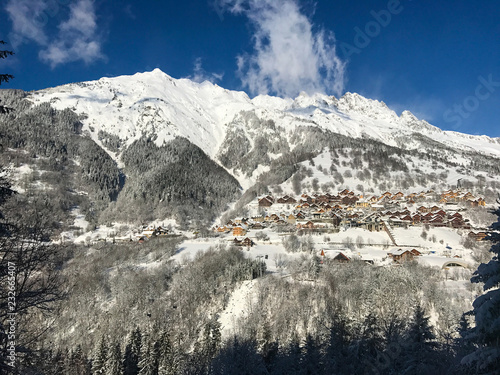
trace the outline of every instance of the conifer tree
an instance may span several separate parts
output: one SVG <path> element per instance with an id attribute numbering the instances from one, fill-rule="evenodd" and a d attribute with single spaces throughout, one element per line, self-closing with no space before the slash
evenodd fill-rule
<path id="1" fill-rule="evenodd" d="M 97 344 L 94 350 L 92 357 L 92 375 L 104 375 L 106 368 L 106 364 L 108 357 L 108 344 L 106 339 L 104 335 L 103 335 Z"/>
<path id="2" fill-rule="evenodd" d="M 123 372 L 122 362 L 121 355 L 121 351 L 119 343 L 114 343 L 110 348 L 108 357 L 106 361 L 105 370 L 105 375 L 121 375 Z"/>
<path id="3" fill-rule="evenodd" d="M 141 355 L 139 363 L 139 375 L 158 375 L 159 361 L 159 343 L 152 339 L 151 337 L 146 337 L 143 341 L 141 349 Z"/>
<path id="4" fill-rule="evenodd" d="M 91 371 L 90 363 L 84 354 L 80 344 L 78 345 L 75 351 L 72 352 L 70 356 L 70 369 L 72 374 L 77 375 L 88 375 Z"/>
<path id="5" fill-rule="evenodd" d="M 159 375 L 174 375 L 179 372 L 180 364 L 180 359 L 175 348 L 171 339 L 170 333 L 168 331 L 164 331 L 161 335 L 159 343 L 160 344 L 159 361 L 159 370 L 158 368 Z"/>
<path id="6" fill-rule="evenodd" d="M 406 343 L 406 350 L 407 358 L 404 364 L 404 373 L 417 375 L 427 373 L 435 373 L 436 371 L 435 355 L 434 350 L 437 348 L 436 337 L 429 322 L 429 317 L 425 316 L 425 311 L 419 303 L 415 309 L 413 319 L 408 331 Z"/>
<path id="7" fill-rule="evenodd" d="M 125 349 L 123 360 L 123 367 L 124 375 L 136 375 L 139 370 L 139 362 L 141 350 L 142 340 L 142 335 L 139 328 L 137 328 L 130 334 L 128 342 Z"/>
<path id="8" fill-rule="evenodd" d="M 0 86 L 2 82 L 3 82 L 7 83 L 10 79 L 14 78 L 12 75 L 8 74 L 0 74 Z M 8 50 L 0 50 L 0 59 L 4 59 L 9 56 L 13 55 L 13 52 Z M 9 112 L 9 108 L 3 107 L 5 106 L 0 105 L 0 114 Z M 2 40 L 0 40 L 0 45 L 2 45 L 7 44 Z"/>
<path id="9" fill-rule="evenodd" d="M 484 283 L 483 289 L 485 293 L 477 298 L 473 304 L 473 313 L 475 320 L 475 328 L 473 328 L 471 335 L 471 340 L 476 344 L 477 348 L 474 352 L 466 356 L 462 361 L 463 364 L 474 366 L 476 373 L 485 374 L 493 374 L 497 372 L 500 367 L 500 255 L 500 207 L 492 212 L 497 216 L 497 221 L 490 226 L 491 231 L 485 239 L 493 242 L 489 252 L 493 253 L 493 257 L 487 264 L 483 263 L 479 266 L 471 280 L 474 283 Z M 496 200 L 500 206 L 500 198 Z"/>

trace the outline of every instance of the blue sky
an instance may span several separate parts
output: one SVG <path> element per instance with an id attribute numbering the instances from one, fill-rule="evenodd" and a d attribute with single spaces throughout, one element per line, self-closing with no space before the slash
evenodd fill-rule
<path id="1" fill-rule="evenodd" d="M 62 84 L 133 73 L 158 68 L 176 78 L 208 79 L 228 89 L 244 90 L 251 96 L 262 93 L 293 97 L 301 91 L 321 91 L 338 97 L 347 91 L 383 101 L 398 113 L 405 109 L 443 129 L 500 137 L 500 2 L 488 0 L 469 1 L 463 0 L 384 0 L 204 0 L 166 1 L 42 0 L 1 0 L 0 36 L 16 54 L 0 62 L 0 72 L 13 74 L 15 79 L 1 87 L 34 90 Z"/>

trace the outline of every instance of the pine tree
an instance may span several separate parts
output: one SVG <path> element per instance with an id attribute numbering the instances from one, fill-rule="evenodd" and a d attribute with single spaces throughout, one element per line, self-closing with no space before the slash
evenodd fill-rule
<path id="1" fill-rule="evenodd" d="M 117 343 L 113 343 L 115 344 L 111 346 L 108 357 L 106 361 L 105 370 L 105 375 L 122 375 L 123 371 L 120 345 Z"/>
<path id="2" fill-rule="evenodd" d="M 484 283 L 484 288 L 485 293 L 477 298 L 473 304 L 473 313 L 475 320 L 475 328 L 473 328 L 471 336 L 472 341 L 478 346 L 475 352 L 468 355 L 461 361 L 465 365 L 471 365 L 475 366 L 475 372 L 482 374 L 497 374 L 500 367 L 500 254 L 500 207 L 492 212 L 498 217 L 497 221 L 490 226 L 491 231 L 485 239 L 491 241 L 492 245 L 489 251 L 494 254 L 492 259 L 486 264 L 483 263 L 479 266 L 471 280 L 474 283 Z M 500 206 L 500 198 L 496 200 Z"/>
<path id="3" fill-rule="evenodd" d="M 141 349 L 141 355 L 139 363 L 139 375 L 158 375 L 159 361 L 159 357 L 160 347 L 158 342 L 149 337 L 148 337 L 143 340 L 143 343 Z"/>
<path id="4" fill-rule="evenodd" d="M 124 375 L 137 375 L 139 371 L 139 362 L 141 351 L 142 339 L 142 335 L 139 328 L 137 328 L 130 334 L 128 342 L 125 349 L 123 360 L 123 371 Z"/>
<path id="5" fill-rule="evenodd" d="M 174 375 L 179 372 L 180 364 L 180 359 L 174 345 L 171 340 L 170 334 L 168 331 L 164 331 L 161 335 L 159 342 L 160 346 L 159 359 L 159 375 Z"/>
<path id="6" fill-rule="evenodd" d="M 435 373 L 436 371 L 435 351 L 437 346 L 436 337 L 429 322 L 429 318 L 425 316 L 425 312 L 419 303 L 415 309 L 413 319 L 408 331 L 406 343 L 406 353 L 407 357 L 404 363 L 404 373 L 418 375 L 420 374 Z"/>
<path id="7" fill-rule="evenodd" d="M 108 357 L 108 345 L 104 335 L 103 335 L 97 344 L 94 350 L 92 357 L 92 375 L 104 375 L 106 368 L 106 364 Z"/>
<path id="8" fill-rule="evenodd" d="M 90 364 L 88 360 L 84 354 L 82 349 L 80 345 L 78 345 L 75 351 L 72 352 L 70 356 L 70 364 L 69 368 L 72 374 L 77 375 L 86 375 L 91 373 L 91 368 Z"/>
<path id="9" fill-rule="evenodd" d="M 8 74 L 0 74 L 0 86 L 2 82 L 3 82 L 7 83 L 10 79 L 14 78 L 12 75 Z M 8 50 L 0 50 L 0 59 L 3 59 L 9 56 L 13 55 L 13 52 Z M 9 112 L 11 110 L 8 108 L 0 105 L 0 114 Z M 0 45 L 2 45 L 7 44 L 2 40 L 0 40 Z"/>

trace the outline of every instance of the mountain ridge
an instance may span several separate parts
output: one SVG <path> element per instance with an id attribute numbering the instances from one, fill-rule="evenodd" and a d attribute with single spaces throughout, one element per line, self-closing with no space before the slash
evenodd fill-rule
<path id="1" fill-rule="evenodd" d="M 391 145 L 397 145 L 393 138 L 394 132 L 404 132 L 408 137 L 413 132 L 421 133 L 449 146 L 472 150 L 478 150 L 490 155 L 500 156 L 500 138 L 491 138 L 487 136 L 477 136 L 442 130 L 406 111 L 399 116 L 383 102 L 365 98 L 358 94 L 348 92 L 338 99 L 333 96 L 318 94 L 309 95 L 302 93 L 295 99 L 266 96 L 257 96 L 251 100 L 245 92 L 228 90 L 209 82 L 197 83 L 187 79 L 175 79 L 158 69 L 151 72 L 139 73 L 129 76 L 121 76 L 80 83 L 74 83 L 33 92 L 28 98 L 36 104 L 49 101 L 56 109 L 72 108 L 79 114 L 83 114 L 88 117 L 83 120 L 84 130 L 88 130 L 96 141 L 99 129 L 117 136 L 129 145 L 144 134 L 155 134 L 157 146 L 177 136 L 185 137 L 198 146 L 213 158 L 218 152 L 227 132 L 227 125 L 242 111 L 257 111 L 261 118 L 272 120 L 288 129 L 303 125 L 305 120 L 310 121 L 317 126 L 338 133 L 358 138 L 364 135 Z"/>

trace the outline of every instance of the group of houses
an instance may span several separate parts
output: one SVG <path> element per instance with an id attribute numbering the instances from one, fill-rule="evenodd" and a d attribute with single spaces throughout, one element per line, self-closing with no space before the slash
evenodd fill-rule
<path id="1" fill-rule="evenodd" d="M 165 237 L 171 235 L 173 235 L 173 232 L 163 226 L 159 226 L 151 225 L 150 226 L 142 225 L 138 233 L 136 235 L 136 240 L 140 243 L 144 242 L 152 238 L 153 237 Z"/>
<path id="2" fill-rule="evenodd" d="M 387 226 L 394 227 L 403 227 L 428 225 L 434 227 L 447 227 L 457 229 L 471 229 L 470 223 L 459 210 L 467 210 L 463 207 L 458 209 L 455 201 L 473 202 L 481 207 L 485 204 L 483 198 L 476 198 L 470 193 L 450 191 L 440 194 L 430 191 L 405 195 L 400 192 L 394 194 L 387 192 L 379 196 L 364 197 L 346 189 L 336 195 L 326 194 L 301 195 L 298 199 L 288 195 L 277 198 L 269 195 L 259 198 L 254 205 L 260 213 L 252 217 L 235 219 L 214 228 L 217 233 L 227 233 L 232 232 L 233 236 L 245 236 L 249 230 L 257 230 L 276 225 L 290 225 L 299 230 L 334 231 L 342 227 L 358 227 L 373 231 L 387 230 Z M 444 200 L 454 201 L 455 205 L 447 204 Z"/>

